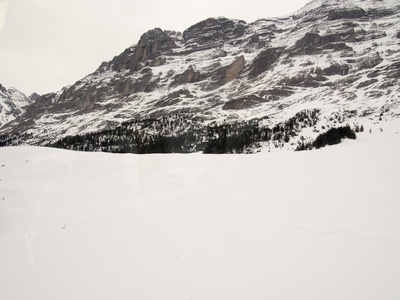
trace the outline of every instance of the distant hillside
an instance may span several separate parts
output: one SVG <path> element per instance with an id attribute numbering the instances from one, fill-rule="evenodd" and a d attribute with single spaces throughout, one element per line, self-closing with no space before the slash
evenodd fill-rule
<path id="1" fill-rule="evenodd" d="M 97 70 L 58 92 L 41 96 L 17 119 L 5 125 L 0 131 L 2 142 L 8 144 L 59 145 L 76 136 L 106 134 L 99 140 L 108 140 L 110 133 L 129 124 L 141 124 L 153 120 L 160 125 L 165 118 L 175 120 L 183 115 L 187 118 L 185 132 L 191 132 L 194 123 L 206 134 L 208 128 L 215 126 L 219 128 L 244 128 L 250 123 L 259 128 L 282 128 L 298 116 L 318 111 L 312 123 L 304 124 L 294 132 L 268 140 L 259 139 L 256 134 L 250 140 L 277 147 L 293 149 L 310 142 L 330 128 L 348 125 L 354 130 L 364 124 L 394 119 L 400 115 L 400 3 L 392 0 L 339 1 L 327 0 L 314 0 L 290 17 L 261 19 L 251 23 L 223 18 L 211 18 L 193 25 L 183 32 L 167 31 L 157 28 L 144 33 L 138 42 L 107 62 L 103 62 Z M 150 140 L 156 140 L 161 134 L 168 139 L 173 137 L 167 126 L 151 132 L 140 126 L 135 129 Z M 192 150 L 205 141 L 201 139 L 192 145 L 182 144 Z M 135 136 L 129 136 L 131 149 L 136 148 Z M 109 146 L 97 146 L 92 149 L 105 149 Z"/>

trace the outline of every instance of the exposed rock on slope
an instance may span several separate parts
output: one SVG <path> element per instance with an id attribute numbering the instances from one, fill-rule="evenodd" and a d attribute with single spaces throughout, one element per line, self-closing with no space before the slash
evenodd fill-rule
<path id="1" fill-rule="evenodd" d="M 26 107 L 33 102 L 38 99 L 39 95 L 35 93 L 28 97 L 21 92 L 14 88 L 7 89 L 0 84 L 0 128 L 6 123 L 11 121 L 21 115 L 25 112 Z"/>
<path id="2" fill-rule="evenodd" d="M 96 71 L 59 92 L 42 96 L 19 118 L 3 127 L 2 134 L 29 133 L 25 142 L 43 144 L 66 136 L 114 128 L 123 122 L 191 113 L 191 118 L 204 120 L 204 127 L 211 122 L 236 122 L 256 119 L 264 125 L 272 127 L 285 122 L 298 112 L 319 109 L 319 122 L 313 125 L 314 133 L 306 130 L 297 136 L 310 136 L 328 126 L 334 126 L 337 120 L 355 124 L 361 122 L 364 117 L 390 118 L 399 116 L 400 6 L 396 0 L 357 0 L 353 1 L 315 0 L 291 16 L 284 18 L 262 19 L 249 24 L 243 21 L 223 18 L 210 18 L 192 26 L 182 33 L 156 28 L 142 35 L 139 42 L 108 62 L 104 62 Z M 299 142 L 292 135 L 290 143 Z"/>

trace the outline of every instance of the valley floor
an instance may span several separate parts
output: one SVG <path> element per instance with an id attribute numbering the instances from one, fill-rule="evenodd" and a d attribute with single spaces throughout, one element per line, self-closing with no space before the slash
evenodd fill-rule
<path id="1" fill-rule="evenodd" d="M 123 155 L 100 153 L 82 153 L 55 149 L 32 147 L 0 148 L 0 299 L 286 299 L 328 300 L 333 299 L 400 299 L 400 184 L 400 122 L 392 121 L 381 130 L 360 133 L 355 141 L 345 140 L 342 144 L 312 151 L 263 153 L 256 155 Z"/>

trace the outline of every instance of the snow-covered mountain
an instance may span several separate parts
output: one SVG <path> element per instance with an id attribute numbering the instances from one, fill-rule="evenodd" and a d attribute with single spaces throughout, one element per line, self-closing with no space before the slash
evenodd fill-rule
<path id="1" fill-rule="evenodd" d="M 399 0 L 314 0 L 305 5 L 302 9 L 299 10 L 295 13 L 296 15 L 309 12 L 313 10 L 322 10 L 326 12 L 336 9 L 340 10 L 343 9 L 353 9 L 357 10 L 361 9 L 365 11 L 364 12 L 376 10 L 382 10 L 386 9 L 390 10 L 394 7 L 399 5 Z"/>
<path id="2" fill-rule="evenodd" d="M 6 123 L 11 121 L 21 115 L 25 112 L 25 108 L 36 100 L 38 99 L 39 95 L 33 94 L 28 97 L 24 94 L 15 88 L 11 88 L 7 89 L 0 84 L 0 127 Z"/>
<path id="3" fill-rule="evenodd" d="M 104 63 L 93 73 L 56 93 L 45 95 L 36 100 L 20 118 L 4 126 L 1 133 L 8 136 L 8 143 L 13 143 L 15 134 L 19 133 L 18 141 L 33 144 L 44 144 L 56 141 L 63 137 L 103 130 L 112 130 L 124 122 L 131 122 L 129 129 L 133 132 L 148 129 L 143 120 L 156 119 L 163 124 L 161 129 L 152 123 L 146 135 L 164 134 L 173 136 L 178 130 L 187 132 L 188 128 L 205 126 L 215 121 L 219 124 L 257 123 L 260 128 L 278 128 L 279 136 L 272 132 L 270 140 L 280 141 L 279 145 L 288 144 L 292 150 L 301 142 L 313 139 L 317 134 L 341 123 L 354 126 L 398 117 L 400 96 L 400 2 L 392 0 L 358 0 L 354 1 L 314 0 L 290 17 L 263 19 L 249 24 L 243 21 L 223 18 L 211 18 L 194 25 L 183 32 L 166 31 L 156 28 L 145 33 L 137 43 L 109 61 Z M 285 129 L 289 123 L 294 128 L 289 135 Z M 176 118 L 186 117 L 176 126 Z M 171 121 L 164 118 L 172 118 L 175 125 L 171 127 Z M 186 129 L 181 123 L 190 124 Z"/>

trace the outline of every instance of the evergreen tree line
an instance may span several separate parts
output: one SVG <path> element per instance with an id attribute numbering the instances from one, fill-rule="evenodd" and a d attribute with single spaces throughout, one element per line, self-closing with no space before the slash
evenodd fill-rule
<path id="1" fill-rule="evenodd" d="M 0 135 L 0 147 L 15 146 L 17 146 L 21 144 L 25 141 L 33 138 L 33 134 L 31 133 L 25 133 L 21 134 L 17 133 L 18 134 L 8 135 Z"/>
<path id="2" fill-rule="evenodd" d="M 318 120 L 318 110 L 300 112 L 286 122 L 278 124 L 271 129 L 267 126 L 261 125 L 264 120 L 257 119 L 232 123 L 223 123 L 213 122 L 205 126 L 203 120 L 195 120 L 192 116 L 186 115 L 169 116 L 158 119 L 149 119 L 126 122 L 115 128 L 87 134 L 66 137 L 48 145 L 59 148 L 83 151 L 97 151 L 119 153 L 136 153 L 140 154 L 151 153 L 189 153 L 198 152 L 218 154 L 227 153 L 244 153 L 258 147 L 259 143 L 272 140 L 276 141 L 287 142 L 299 132 L 302 128 L 315 125 Z"/>
<path id="3" fill-rule="evenodd" d="M 301 144 L 296 150 L 300 151 L 305 150 L 310 150 L 314 148 L 318 149 L 325 146 L 338 144 L 345 138 L 352 139 L 356 139 L 356 135 L 355 131 L 351 129 L 349 125 L 345 125 L 347 126 L 343 126 L 335 128 L 330 128 L 327 132 L 319 134 L 313 142 Z"/>
<path id="4" fill-rule="evenodd" d="M 319 109 L 301 111 L 285 122 L 280 123 L 271 128 L 262 124 L 267 123 L 268 118 L 229 123 L 223 122 L 214 122 L 207 124 L 203 120 L 196 118 L 189 114 L 183 114 L 163 117 L 156 119 L 135 120 L 123 123 L 118 127 L 85 134 L 64 137 L 54 142 L 52 140 L 45 142 L 40 137 L 16 135 L 0 137 L 0 146 L 18 145 L 30 140 L 41 140 L 40 145 L 79 151 L 90 151 L 120 153 L 189 153 L 198 152 L 219 154 L 224 153 L 245 153 L 252 152 L 259 147 L 261 142 L 274 141 L 281 143 L 287 143 L 300 132 L 302 128 L 314 126 L 318 120 Z"/>

